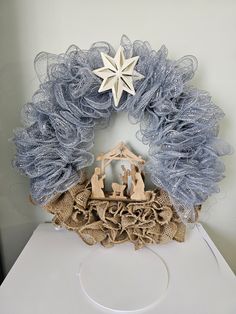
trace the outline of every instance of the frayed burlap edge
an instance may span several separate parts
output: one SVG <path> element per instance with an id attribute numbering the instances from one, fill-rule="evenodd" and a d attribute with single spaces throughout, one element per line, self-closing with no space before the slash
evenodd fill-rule
<path id="1" fill-rule="evenodd" d="M 148 200 L 144 202 L 132 202 L 126 203 L 122 201 L 110 200 L 90 200 L 91 190 L 88 180 L 84 182 L 76 185 L 63 194 L 57 196 L 44 207 L 49 212 L 54 214 L 53 222 L 58 225 L 74 231 L 82 238 L 85 243 L 92 245 L 100 242 L 104 247 L 111 247 L 115 244 L 122 243 L 128 241 L 132 242 L 136 250 L 148 244 L 166 243 L 172 240 L 183 242 L 185 238 L 186 226 L 180 219 L 174 209 L 166 192 L 160 189 L 148 192 Z M 200 206 L 196 210 L 197 217 Z"/>

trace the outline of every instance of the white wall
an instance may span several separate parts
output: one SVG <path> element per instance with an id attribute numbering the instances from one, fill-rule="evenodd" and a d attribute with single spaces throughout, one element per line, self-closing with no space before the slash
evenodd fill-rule
<path id="1" fill-rule="evenodd" d="M 33 61 L 36 54 L 42 50 L 57 53 L 64 52 L 70 44 L 74 43 L 83 48 L 88 48 L 93 41 L 106 40 L 118 47 L 121 34 L 125 33 L 132 39 L 148 40 L 154 48 L 158 49 L 163 44 L 167 45 L 171 57 L 178 58 L 186 54 L 194 54 L 199 59 L 199 69 L 193 83 L 199 87 L 210 91 L 215 102 L 227 113 L 222 125 L 221 135 L 236 147 L 236 78 L 236 42 L 235 38 L 236 24 L 236 1 L 224 0 L 220 1 L 200 0 L 193 1 L 187 0 L 172 1 L 104 0 L 0 0 L 0 141 L 0 231 L 2 251 L 5 272 L 7 272 L 37 224 L 42 221 L 49 220 L 50 216 L 37 207 L 30 205 L 28 198 L 28 180 L 22 177 L 10 167 L 15 148 L 8 141 L 12 134 L 12 129 L 20 125 L 20 107 L 30 99 L 38 84 L 33 67 Z M 201 219 L 210 235 L 232 268 L 236 272 L 236 194 L 235 185 L 236 169 L 235 156 L 225 158 L 228 175 L 221 185 L 221 193 L 211 198 L 204 207 Z M 96 139 L 96 151 L 105 151 L 121 140 L 125 140 L 141 153 L 146 153 L 146 148 L 135 140 L 136 127 L 129 124 L 123 113 L 114 121 L 109 130 L 99 132 Z"/>

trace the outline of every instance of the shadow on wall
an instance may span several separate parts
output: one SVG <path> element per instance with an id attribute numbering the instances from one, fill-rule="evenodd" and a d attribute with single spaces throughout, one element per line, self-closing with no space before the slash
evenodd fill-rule
<path id="1" fill-rule="evenodd" d="M 3 267 L 2 271 L 4 276 L 9 270 L 9 269 L 14 263 L 16 259 L 20 254 L 28 240 L 31 236 L 33 231 L 37 227 L 37 223 L 26 223 L 24 224 L 23 224 L 8 226 L 5 228 L 1 228 L 0 233 L 0 242 L 2 254 Z"/>
<path id="2" fill-rule="evenodd" d="M 236 269 L 232 267 L 233 264 L 234 266 L 233 260 L 226 256 L 230 256 L 230 252 L 227 254 L 225 254 L 225 249 L 226 251 L 225 244 L 226 242 L 227 244 L 227 248 L 230 250 L 235 247 L 235 240 L 231 237 L 230 236 L 228 237 L 225 236 L 225 233 L 222 233 L 210 227 L 207 223 L 201 222 L 201 223 L 211 238 L 222 255 L 224 251 L 224 258 L 229 265 L 231 265 L 231 267 L 232 271 L 236 274 Z"/>
<path id="3" fill-rule="evenodd" d="M 21 176 L 12 168 L 12 161 L 14 154 L 14 146 L 9 140 L 12 136 L 12 130 L 21 125 L 20 116 L 20 112 L 23 104 L 28 101 L 24 85 L 24 56 L 22 56 L 20 48 L 25 42 L 20 40 L 23 36 L 19 36 L 19 29 L 16 2 L 4 0 L 0 2 L 0 35 L 1 41 L 0 64 L 0 143 L 1 150 L 0 157 L 0 216 L 1 254 L 3 274 L 6 275 L 16 259 L 38 223 L 43 220 L 43 216 L 39 214 L 39 210 L 29 202 L 28 196 L 29 184 L 28 179 Z M 32 60 L 26 60 L 33 67 Z"/>

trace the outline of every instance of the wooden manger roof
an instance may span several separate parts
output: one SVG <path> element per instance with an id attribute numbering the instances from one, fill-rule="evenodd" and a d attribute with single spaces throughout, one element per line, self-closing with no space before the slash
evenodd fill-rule
<path id="1" fill-rule="evenodd" d="M 109 152 L 105 153 L 103 153 L 97 156 L 96 160 L 102 162 L 101 169 L 103 173 L 105 168 L 105 167 L 111 163 L 111 161 L 116 160 L 128 160 L 130 163 L 135 164 L 135 163 L 144 164 L 145 162 L 146 161 L 142 159 L 141 156 L 138 156 L 131 151 L 123 142 L 121 142 L 111 150 Z"/>

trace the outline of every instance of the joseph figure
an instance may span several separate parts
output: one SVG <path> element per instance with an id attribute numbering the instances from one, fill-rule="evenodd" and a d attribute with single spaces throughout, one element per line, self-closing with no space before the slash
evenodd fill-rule
<path id="1" fill-rule="evenodd" d="M 103 190 L 104 186 L 104 182 L 103 181 L 105 177 L 105 175 L 104 175 L 101 177 L 100 178 L 101 172 L 101 171 L 99 167 L 96 167 L 93 176 L 91 177 L 92 193 L 91 197 L 96 198 L 104 198 L 105 196 Z"/>

